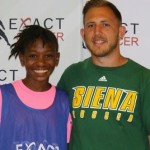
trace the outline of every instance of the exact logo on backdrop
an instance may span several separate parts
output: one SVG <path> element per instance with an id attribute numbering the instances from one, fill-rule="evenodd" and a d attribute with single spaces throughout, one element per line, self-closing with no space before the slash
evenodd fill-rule
<path id="1" fill-rule="evenodd" d="M 14 38 L 10 38 L 9 34 L 10 35 L 14 34 L 13 37 L 16 36 L 19 31 L 23 29 L 24 26 L 29 25 L 36 24 L 53 31 L 54 29 L 55 31 L 54 33 L 59 42 L 59 43 L 64 41 L 64 33 L 62 27 L 63 29 L 63 24 L 64 18 L 44 18 L 46 19 L 32 18 L 28 17 L 26 18 L 11 18 L 8 20 L 8 24 L 2 20 L 0 18 L 0 50 L 3 50 L 5 53 L 5 50 L 8 48 L 10 51 L 10 45 L 15 42 L 12 42 Z M 9 80 L 13 81 L 17 79 L 16 78 L 17 74 L 19 74 L 19 71 L 17 67 L 16 68 L 6 69 L 4 65 L 0 65 L 0 84 L 2 84 L 7 81 L 9 75 L 11 79 Z M 0 62 L 1 64 L 5 64 L 6 62 L 1 62 L 1 59 Z M 3 45 L 5 44 L 7 45 L 4 49 Z M 7 55 L 6 61 L 7 61 L 8 56 Z M 7 33 L 6 31 L 7 28 Z M 3 68 L 1 67 L 4 66 Z"/>
<path id="2" fill-rule="evenodd" d="M 123 39 L 121 40 L 120 45 L 123 46 L 128 46 L 135 47 L 139 46 L 139 39 L 138 35 L 139 23 L 122 23 L 122 25 L 126 27 L 126 33 Z M 82 43 L 83 50 L 84 49 L 86 49 L 86 47 L 84 43 Z"/>
<path id="3" fill-rule="evenodd" d="M 0 19 L 0 28 L 1 26 L 0 31 L 0 40 L 3 38 L 7 44 L 9 47 L 10 45 L 10 44 L 7 37 L 5 33 L 5 28 L 2 21 Z M 1 30 L 1 28 L 2 28 L 2 29 Z"/>

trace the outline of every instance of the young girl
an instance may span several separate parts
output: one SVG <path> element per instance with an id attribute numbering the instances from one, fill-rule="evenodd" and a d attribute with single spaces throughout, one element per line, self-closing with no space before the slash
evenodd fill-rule
<path id="1" fill-rule="evenodd" d="M 54 69 L 58 64 L 60 55 L 58 51 L 58 42 L 54 34 L 50 31 L 37 25 L 28 26 L 16 36 L 17 42 L 11 46 L 11 53 L 9 59 L 13 56 L 17 59 L 18 55 L 22 66 L 26 68 L 26 76 L 23 80 L 18 80 L 12 83 L 3 85 L 0 88 L 1 91 L 0 96 L 0 116 L 1 120 L 0 125 L 0 150 L 4 149 L 5 150 L 67 150 L 67 125 L 70 126 L 68 119 L 69 117 L 69 105 L 68 98 L 65 92 L 61 90 L 49 83 L 49 78 L 52 73 Z"/>

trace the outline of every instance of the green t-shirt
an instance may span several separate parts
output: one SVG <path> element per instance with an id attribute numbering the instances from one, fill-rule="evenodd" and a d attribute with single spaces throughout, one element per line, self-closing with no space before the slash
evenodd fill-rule
<path id="1" fill-rule="evenodd" d="M 73 120 L 73 126 L 70 143 L 70 150 L 149 150 L 148 141 L 148 135 L 150 135 L 150 71 L 137 63 L 129 59 L 127 63 L 121 66 L 117 67 L 101 67 L 97 66 L 92 63 L 90 58 L 83 61 L 72 65 L 66 69 L 61 78 L 57 86 L 64 89 L 68 92 L 70 100 L 71 112 Z"/>

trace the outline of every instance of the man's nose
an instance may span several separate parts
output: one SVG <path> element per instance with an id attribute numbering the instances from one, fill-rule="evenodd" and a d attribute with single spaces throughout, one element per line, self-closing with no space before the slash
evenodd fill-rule
<path id="1" fill-rule="evenodd" d="M 96 25 L 95 28 L 95 34 L 102 34 L 102 27 L 100 25 Z"/>

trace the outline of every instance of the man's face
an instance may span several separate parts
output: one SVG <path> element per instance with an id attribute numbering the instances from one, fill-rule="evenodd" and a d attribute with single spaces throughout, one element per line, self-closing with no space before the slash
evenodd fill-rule
<path id="1" fill-rule="evenodd" d="M 119 50 L 119 42 L 120 38 L 123 38 L 124 34 L 124 30 L 121 29 L 124 28 L 120 26 L 120 22 L 119 22 L 111 9 L 107 7 L 96 7 L 89 9 L 85 16 L 84 23 L 84 29 L 81 29 L 81 34 L 84 40 L 87 47 L 91 53 L 93 57 L 104 57 L 114 53 Z"/>

